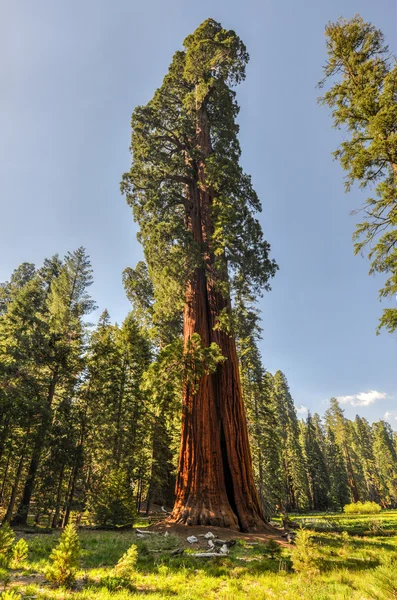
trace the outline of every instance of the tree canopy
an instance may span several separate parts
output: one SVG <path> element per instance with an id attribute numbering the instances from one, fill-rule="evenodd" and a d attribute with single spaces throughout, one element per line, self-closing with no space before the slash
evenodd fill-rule
<path id="1" fill-rule="evenodd" d="M 353 236 L 356 253 L 366 250 L 371 263 L 370 274 L 379 273 L 386 275 L 386 282 L 379 292 L 380 298 L 394 298 L 397 292 L 397 59 L 390 54 L 382 32 L 373 25 L 365 21 L 357 14 L 352 20 L 341 19 L 326 26 L 328 60 L 324 69 L 325 76 L 319 86 L 329 85 L 320 101 L 331 108 L 335 128 L 345 128 L 349 136 L 334 153 L 346 173 L 346 187 L 348 191 L 356 181 L 363 188 L 374 188 L 374 194 L 368 197 L 361 212 L 362 218 Z M 391 333 L 397 329 L 397 308 L 384 308 L 378 331 L 384 326 Z"/>

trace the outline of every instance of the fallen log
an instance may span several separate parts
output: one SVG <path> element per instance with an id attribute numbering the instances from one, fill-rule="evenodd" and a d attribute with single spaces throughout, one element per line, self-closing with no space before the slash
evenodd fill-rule
<path id="1" fill-rule="evenodd" d="M 148 531 L 136 528 L 135 530 L 138 534 L 145 535 L 158 535 L 158 533 L 156 532 Z"/>

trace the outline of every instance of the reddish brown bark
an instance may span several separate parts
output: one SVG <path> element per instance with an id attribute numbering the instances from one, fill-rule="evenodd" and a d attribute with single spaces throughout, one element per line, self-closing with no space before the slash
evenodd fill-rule
<path id="1" fill-rule="evenodd" d="M 235 340 L 217 327 L 219 316 L 224 309 L 230 310 L 230 300 L 216 288 L 216 279 L 214 271 L 214 258 L 210 243 L 212 228 L 210 211 L 213 193 L 206 186 L 204 171 L 204 161 L 211 151 L 209 123 L 205 108 L 199 107 L 197 111 L 197 145 L 203 159 L 196 164 L 197 182 L 188 187 L 189 211 L 187 215 L 187 224 L 201 250 L 205 264 L 196 270 L 187 288 L 184 316 L 184 340 L 186 348 L 192 335 L 198 333 L 204 346 L 209 346 L 213 342 L 217 343 L 226 359 L 217 369 L 215 373 L 202 376 L 194 390 L 190 384 L 185 385 L 183 403 L 182 434 L 175 503 L 170 520 L 179 523 L 239 528 L 244 531 L 261 529 L 265 526 L 263 513 L 254 482 L 245 411 L 243 402 Z"/>

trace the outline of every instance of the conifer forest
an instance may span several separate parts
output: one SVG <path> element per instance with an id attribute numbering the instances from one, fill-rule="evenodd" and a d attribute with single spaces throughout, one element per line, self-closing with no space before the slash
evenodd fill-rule
<path id="1" fill-rule="evenodd" d="M 114 322 L 110 307 L 97 317 L 99 300 L 90 292 L 95 276 L 88 249 L 81 247 L 47 257 L 41 263 L 21 262 L 0 285 L 0 581 L 1 599 L 36 598 L 165 598 L 322 598 L 391 599 L 397 596 L 397 433 L 386 419 L 368 420 L 360 412 L 351 420 L 336 396 L 301 416 L 297 410 L 285 365 L 271 373 L 261 352 L 262 328 L 258 301 L 272 292 L 282 268 L 272 247 L 272 221 L 242 164 L 239 136 L 239 85 L 245 80 L 249 54 L 239 34 L 209 17 L 183 40 L 174 40 L 176 49 L 164 78 L 145 105 L 133 106 L 130 169 L 121 176 L 121 191 L 137 226 L 142 258 L 119 273 L 131 308 L 121 323 Z M 329 125 L 343 130 L 343 138 L 333 154 L 344 171 L 347 190 L 358 183 L 367 197 L 353 236 L 353 251 L 368 258 L 370 272 L 381 282 L 380 298 L 392 300 L 397 295 L 397 64 L 380 29 L 358 15 L 328 23 L 325 30 L 327 60 L 319 86 L 319 110 L 330 110 Z M 378 333 L 393 335 L 397 329 L 397 310 L 392 304 L 379 315 Z"/>

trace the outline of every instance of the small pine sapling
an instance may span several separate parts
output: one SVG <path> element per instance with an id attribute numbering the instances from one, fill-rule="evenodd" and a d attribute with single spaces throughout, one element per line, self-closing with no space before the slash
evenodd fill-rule
<path id="1" fill-rule="evenodd" d="M 273 559 L 278 559 L 281 553 L 281 546 L 275 540 L 271 539 L 267 542 L 264 554 L 265 557 Z"/>
<path id="2" fill-rule="evenodd" d="M 7 522 L 1 526 L 0 531 L 0 568 L 7 569 L 9 566 L 12 559 L 12 547 L 15 539 L 15 535 L 13 531 Z"/>
<path id="3" fill-rule="evenodd" d="M 341 535 L 342 542 L 342 546 L 339 551 L 339 555 L 343 557 L 347 555 L 349 550 L 350 542 L 350 537 L 347 531 L 343 531 Z"/>
<path id="4" fill-rule="evenodd" d="M 5 590 L 11 579 L 11 577 L 9 572 L 7 569 L 0 567 L 0 585 L 2 585 L 4 590 Z"/>
<path id="5" fill-rule="evenodd" d="M 367 585 L 365 590 L 368 597 L 374 600 L 391 600 L 397 598 L 397 560 L 395 555 L 393 556 L 387 556 L 377 568 L 373 572 L 370 588 Z"/>
<path id="6" fill-rule="evenodd" d="M 16 592 L 12 590 L 7 590 L 9 591 L 5 591 L 1 594 L 0 595 L 0 600 L 21 600 L 22 596 Z"/>
<path id="7" fill-rule="evenodd" d="M 131 583 L 133 582 L 135 575 L 135 568 L 138 556 L 138 551 L 137 546 L 133 544 L 123 555 L 118 562 L 114 569 L 114 576 L 127 580 Z"/>
<path id="8" fill-rule="evenodd" d="M 292 552 L 291 558 L 294 571 L 310 576 L 320 573 L 319 562 L 320 559 L 318 550 L 313 541 L 313 534 L 306 530 L 302 529 L 296 534 L 295 547 Z"/>
<path id="9" fill-rule="evenodd" d="M 79 565 L 80 547 L 80 541 L 76 529 L 74 525 L 68 525 L 61 536 L 58 546 L 52 552 L 50 556 L 53 564 L 47 568 L 46 577 L 50 582 L 59 586 L 70 587 L 74 582 L 76 578 L 76 573 Z"/>
<path id="10" fill-rule="evenodd" d="M 12 559 L 11 564 L 12 568 L 17 568 L 23 565 L 24 561 L 27 559 L 29 550 L 28 544 L 24 538 L 20 538 L 12 548 Z"/>

